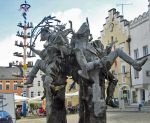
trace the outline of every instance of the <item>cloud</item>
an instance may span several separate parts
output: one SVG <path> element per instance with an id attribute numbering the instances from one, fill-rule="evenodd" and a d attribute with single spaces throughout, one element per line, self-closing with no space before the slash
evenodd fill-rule
<path id="1" fill-rule="evenodd" d="M 14 52 L 18 52 L 23 54 L 23 48 L 15 46 L 15 42 L 16 40 L 21 41 L 22 39 L 18 37 L 14 34 L 10 35 L 12 36 L 9 36 L 6 38 L 0 41 L 0 66 L 8 66 L 9 64 L 9 62 L 18 61 L 23 63 L 23 58 L 20 58 L 13 55 Z M 29 53 L 29 50 L 28 51 Z M 35 59 L 34 60 L 35 62 Z"/>
<path id="2" fill-rule="evenodd" d="M 64 23 L 68 23 L 69 20 L 71 20 L 73 24 L 73 29 L 77 31 L 80 26 L 84 20 L 83 19 L 85 18 L 84 14 L 83 14 L 81 9 L 77 8 L 73 8 L 62 12 L 58 11 L 60 12 L 53 13 L 51 14 L 57 17 L 59 19 Z M 68 24 L 67 26 L 69 26 Z"/>
<path id="3" fill-rule="evenodd" d="M 68 21 L 71 20 L 73 24 L 73 28 L 76 32 L 78 30 L 82 23 L 86 21 L 86 17 L 88 17 L 90 26 L 91 33 L 93 34 L 94 38 L 95 39 L 99 37 L 100 36 L 100 32 L 103 28 L 103 24 L 107 21 L 105 19 L 108 15 L 108 10 L 112 9 L 113 8 L 112 4 L 108 4 L 103 6 L 87 9 L 89 10 L 84 10 L 84 11 L 79 8 L 74 8 L 64 11 L 60 11 L 53 13 L 51 13 L 63 22 L 63 23 L 67 23 L 68 28 L 69 26 Z M 7 38 L 3 39 L 1 39 L 0 44 L 0 66 L 4 66 L 2 65 L 8 66 L 8 64 L 9 62 L 17 60 L 22 61 L 21 57 L 20 59 L 14 56 L 13 55 L 14 52 L 23 52 L 23 48 L 19 48 L 14 45 L 16 39 L 17 40 L 21 40 L 23 39 L 18 39 L 18 37 L 13 34 L 10 36 L 9 34 Z M 134 4 L 129 6 L 124 6 L 126 7 L 124 10 L 125 15 L 125 19 L 129 20 L 133 19 L 138 16 L 144 12 L 146 12 L 148 9 L 148 2 L 141 2 L 141 0 L 137 0 L 136 2 L 132 0 L 132 1 L 130 2 Z M 117 11 L 119 11 L 121 14 L 121 7 L 116 7 Z M 38 45 L 36 45 L 41 47 L 44 45 L 40 44 Z M 34 60 L 35 62 L 35 59 L 28 59 L 30 60 Z M 36 23 L 40 23 L 38 22 L 33 22 Z M 36 43 L 39 42 L 38 40 Z M 38 48 L 40 47 L 36 47 Z M 138 7 L 139 6 L 141 7 Z"/>
<path id="4" fill-rule="evenodd" d="M 17 50 L 14 45 L 15 39 L 16 41 L 16 36 L 14 35 L 12 35 L 0 41 L 0 66 L 8 66 L 8 63 L 12 61 L 14 59 L 15 59 L 13 55 L 13 53 L 16 49 Z"/>
<path id="5" fill-rule="evenodd" d="M 140 1 L 142 0 L 135 0 L 137 1 L 133 0 L 125 0 L 127 1 L 123 1 L 123 3 L 128 4 L 130 5 L 124 5 L 123 7 L 123 11 L 125 19 L 130 20 L 128 21 L 132 20 L 142 14 L 144 13 L 142 12 L 147 12 L 148 10 L 148 0 Z M 120 6 L 116 6 L 117 10 L 121 11 L 119 12 L 122 13 L 122 9 L 121 4 Z M 120 0 L 116 0 L 119 1 L 116 3 L 121 3 Z"/>
<path id="6" fill-rule="evenodd" d="M 102 30 L 102 26 L 105 22 L 105 18 L 106 16 L 105 14 L 101 14 L 105 12 L 107 15 L 107 10 L 103 7 L 104 8 L 100 7 L 102 8 L 98 8 L 83 12 L 82 10 L 78 8 L 74 8 L 61 12 L 52 13 L 52 15 L 53 15 L 60 19 L 63 23 L 67 23 L 68 25 L 68 21 L 71 20 L 73 24 L 73 29 L 76 31 L 80 28 L 81 24 L 86 21 L 87 16 L 88 17 L 90 26 L 91 33 L 93 34 L 94 38 L 98 38 L 100 35 L 100 31 Z M 99 14 L 95 14 L 95 12 L 98 13 L 99 13 Z M 110 7 L 109 4 L 107 8 Z M 102 18 L 104 19 L 101 19 Z"/>
<path id="7" fill-rule="evenodd" d="M 7 38 L 1 40 L 0 43 L 0 48 L 1 52 L 0 53 L 0 57 L 1 61 L 0 62 L 0 66 L 8 66 L 9 62 L 16 61 L 22 61 L 23 63 L 23 58 L 19 58 L 14 56 L 13 55 L 14 52 L 18 52 L 23 54 L 23 48 L 18 47 L 13 44 L 15 44 L 15 40 L 16 40 L 20 41 L 24 39 L 18 38 L 15 34 L 11 34 L 13 35 L 7 37 Z M 84 16 L 84 15 L 81 10 L 77 8 L 72 8 L 74 9 L 65 10 L 67 11 L 53 13 L 52 15 L 54 15 L 64 23 L 67 23 L 67 26 L 69 26 L 68 22 L 70 19 L 73 23 L 73 29 L 77 31 L 80 26 L 85 20 L 83 20 Z M 39 41 L 39 37 L 36 42 L 36 49 L 42 49 L 43 47 L 43 43 Z M 40 57 L 37 57 L 33 59 L 29 59 L 26 61 L 30 60 L 33 60 L 34 61 L 38 58 Z M 36 22 L 34 23 L 38 23 L 40 22 Z"/>

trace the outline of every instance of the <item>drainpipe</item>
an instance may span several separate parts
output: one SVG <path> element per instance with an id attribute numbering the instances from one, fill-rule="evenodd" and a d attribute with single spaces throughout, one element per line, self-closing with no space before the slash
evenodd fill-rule
<path id="1" fill-rule="evenodd" d="M 131 90 L 132 86 L 132 82 L 131 69 L 131 64 L 129 69 L 130 73 L 129 71 L 130 77 L 130 96 L 129 94 L 130 98 L 129 96 L 130 101 L 129 104 L 131 104 L 131 99 L 132 95 Z M 129 35 L 127 40 L 126 40 L 128 44 L 128 49 L 129 53 L 128 51 L 130 57 L 131 55 L 131 49 L 130 45 L 131 47 L 130 43 L 131 41 L 130 30 L 129 31 Z M 128 28 L 130 29 L 130 27 Z"/>

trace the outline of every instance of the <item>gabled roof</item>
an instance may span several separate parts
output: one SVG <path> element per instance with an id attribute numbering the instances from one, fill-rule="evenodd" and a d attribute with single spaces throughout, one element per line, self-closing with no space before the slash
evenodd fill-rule
<path id="1" fill-rule="evenodd" d="M 0 80 L 19 80 L 22 78 L 14 76 L 15 75 L 19 74 L 20 73 L 19 68 L 15 67 L 0 67 Z"/>

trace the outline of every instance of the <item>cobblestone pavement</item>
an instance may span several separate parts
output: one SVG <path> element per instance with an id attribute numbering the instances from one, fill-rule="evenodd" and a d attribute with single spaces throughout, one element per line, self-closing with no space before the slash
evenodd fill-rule
<path id="1" fill-rule="evenodd" d="M 107 123 L 150 123 L 150 113 L 148 113 L 142 112 L 144 113 L 138 112 L 108 112 L 107 115 Z"/>
<path id="2" fill-rule="evenodd" d="M 150 113 L 138 112 L 108 112 L 107 115 L 107 123 L 150 123 Z M 38 118 L 34 119 L 25 119 L 17 120 L 17 122 L 15 123 L 46 123 L 46 119 L 44 118 Z M 68 115 L 67 118 L 68 123 L 78 123 L 78 115 L 76 114 L 74 115 Z"/>

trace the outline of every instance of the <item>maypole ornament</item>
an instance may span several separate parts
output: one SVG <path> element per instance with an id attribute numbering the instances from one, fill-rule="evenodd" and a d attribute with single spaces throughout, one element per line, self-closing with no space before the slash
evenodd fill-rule
<path id="1" fill-rule="evenodd" d="M 25 1 L 25 3 L 20 5 L 20 10 L 24 10 L 24 12 L 27 12 L 31 6 L 28 4 L 27 4 L 26 0 Z"/>
<path id="2" fill-rule="evenodd" d="M 30 9 L 28 8 L 32 7 L 28 4 L 27 4 L 26 0 L 25 1 L 25 3 L 20 5 L 20 10 L 23 10 L 22 16 L 23 16 L 25 24 L 27 21 L 26 22 L 27 18 L 27 16 L 26 18 L 27 14 L 26 12 Z"/>

